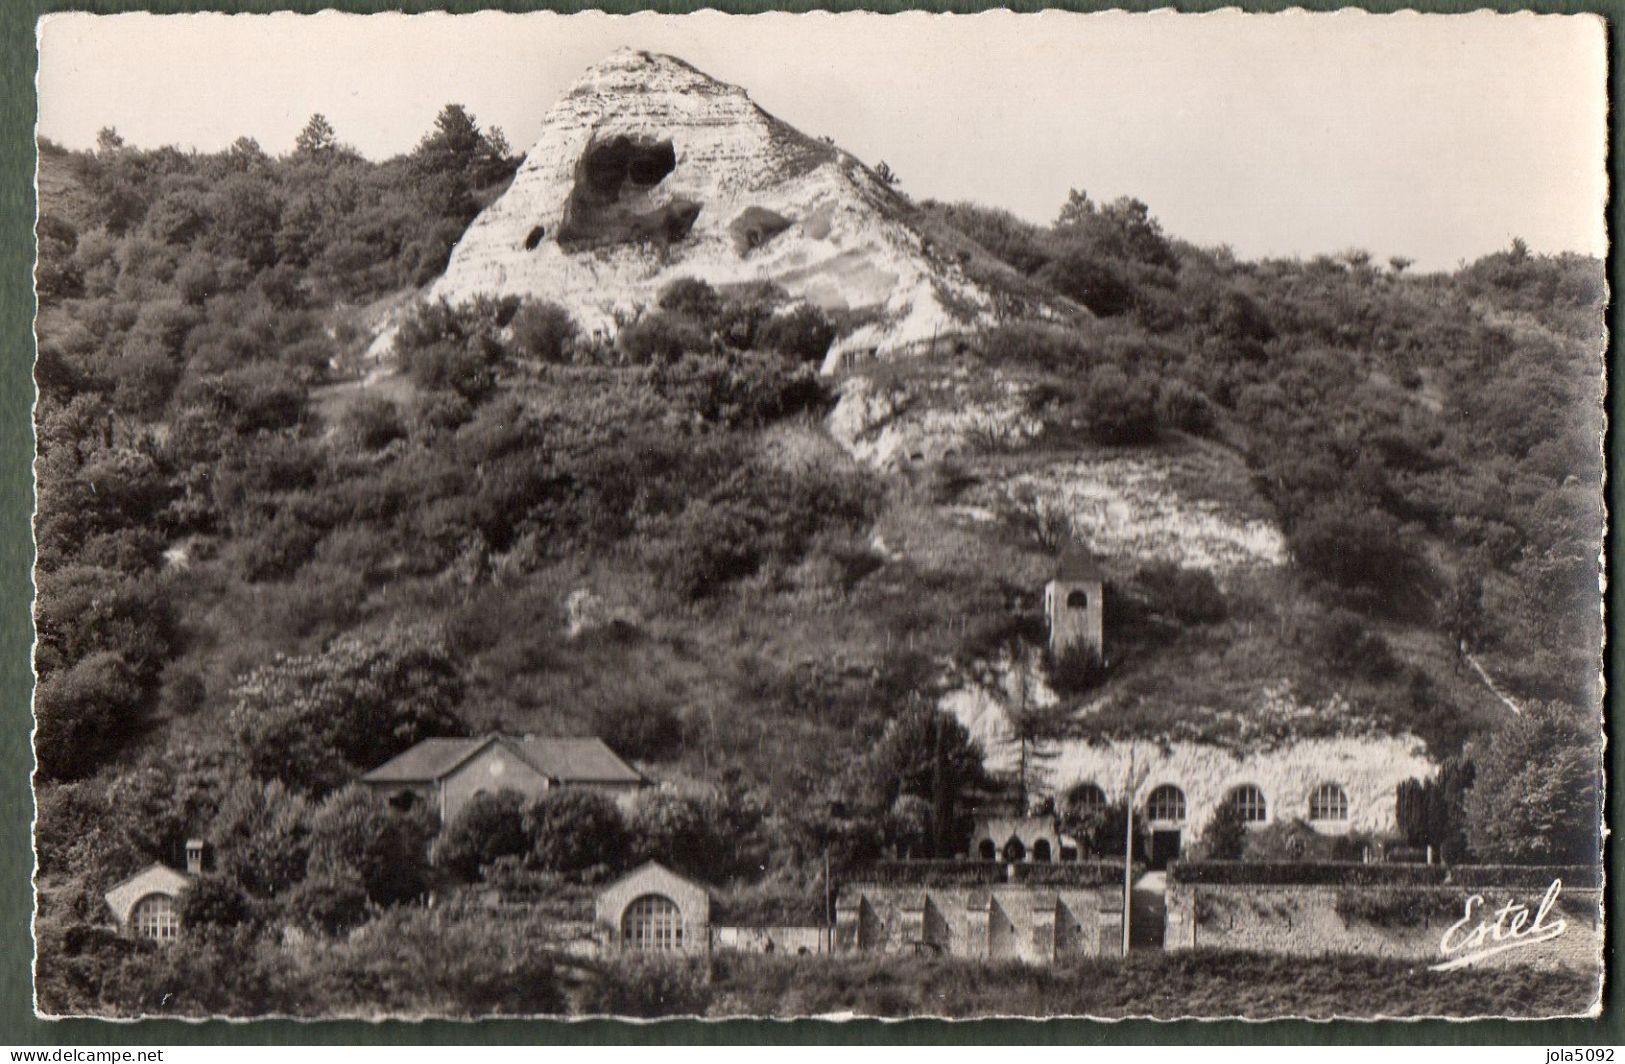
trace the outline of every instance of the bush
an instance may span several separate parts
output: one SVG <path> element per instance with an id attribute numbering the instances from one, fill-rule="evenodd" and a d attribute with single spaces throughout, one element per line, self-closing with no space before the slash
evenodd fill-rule
<path id="1" fill-rule="evenodd" d="M 1075 643 L 1057 652 L 1046 650 L 1044 660 L 1050 685 L 1059 695 L 1076 697 L 1086 694 L 1102 685 L 1111 673 L 1099 651 L 1087 644 Z"/>
<path id="2" fill-rule="evenodd" d="M 385 804 L 376 793 L 356 784 L 334 793 L 313 812 L 310 823 L 311 848 L 309 866 L 312 872 L 335 877 L 353 877 L 363 886 L 368 899 L 382 906 L 419 899 L 427 891 L 427 853 L 433 830 L 432 815 L 426 811 L 398 811 Z"/>
<path id="3" fill-rule="evenodd" d="M 484 867 L 501 858 L 526 854 L 531 850 L 523 813 L 524 797 L 511 789 L 494 793 L 475 794 L 443 829 L 434 844 L 433 863 L 459 875 L 466 880 L 474 880 Z"/>
<path id="4" fill-rule="evenodd" d="M 1238 807 L 1232 801 L 1221 802 L 1203 830 L 1198 841 L 1198 848 L 1208 861 L 1231 861 L 1241 858 L 1248 840 L 1248 827 Z"/>
<path id="5" fill-rule="evenodd" d="M 57 672 L 41 680 L 35 699 L 36 726 L 34 745 L 39 774 L 47 779 L 70 779 L 91 774 L 103 760 L 119 749 L 140 718 L 146 698 L 133 670 L 121 655 L 105 651 L 92 654 L 65 670 Z"/>
<path id="6" fill-rule="evenodd" d="M 567 362 L 580 331 L 566 310 L 556 304 L 543 301 L 526 301 L 515 314 L 511 322 L 512 342 L 520 354 L 531 359 L 551 363 Z"/>
<path id="7" fill-rule="evenodd" d="M 702 280 L 684 277 L 674 280 L 666 285 L 658 295 L 657 304 L 661 311 L 690 318 L 700 323 L 710 323 L 716 318 L 722 308 L 722 301 L 713 286 Z"/>
<path id="8" fill-rule="evenodd" d="M 645 316 L 621 329 L 616 340 L 616 345 L 630 363 L 637 365 L 671 365 L 677 363 L 686 353 L 707 351 L 710 347 L 706 334 L 689 319 L 663 311 Z"/>
<path id="9" fill-rule="evenodd" d="M 1143 377 L 1130 379 L 1121 369 L 1109 364 L 1098 367 L 1090 373 L 1083 405 L 1091 436 L 1100 443 L 1116 446 L 1149 444 L 1156 441 L 1158 433 L 1155 387 Z"/>
<path id="10" fill-rule="evenodd" d="M 1372 629 L 1368 621 L 1346 610 L 1335 610 L 1317 623 L 1312 632 L 1312 648 L 1334 673 L 1344 676 L 1357 676 L 1372 680 L 1381 680 L 1392 676 L 1398 670 L 1398 664 L 1386 640 Z"/>
<path id="11" fill-rule="evenodd" d="M 361 447 L 367 450 L 377 450 L 406 434 L 396 403 L 384 397 L 363 395 L 357 398 L 343 414 L 342 425 L 346 434 Z"/>
<path id="12" fill-rule="evenodd" d="M 1140 569 L 1138 581 L 1146 590 L 1156 607 L 1168 613 L 1184 625 L 1200 625 L 1216 623 L 1224 619 L 1227 611 L 1223 596 L 1211 573 L 1201 569 L 1188 569 L 1171 562 L 1157 562 Z"/>
<path id="13" fill-rule="evenodd" d="M 567 874 L 578 874 L 599 866 L 614 870 L 624 864 L 627 848 L 627 829 L 619 809 L 611 799 L 597 792 L 579 788 L 564 787 L 549 790 L 526 810 L 524 821 L 535 863 L 544 870 Z"/>
<path id="14" fill-rule="evenodd" d="M 756 335 L 757 344 L 798 362 L 822 362 L 836 336 L 835 326 L 818 308 L 804 303 L 789 312 L 769 318 Z"/>
<path id="15" fill-rule="evenodd" d="M 359 876 L 349 871 L 330 871 L 313 875 L 300 884 L 287 900 L 285 907 L 286 914 L 307 930 L 328 936 L 344 935 L 366 921 L 368 910 L 368 893 Z"/>
<path id="16" fill-rule="evenodd" d="M 184 929 L 189 932 L 206 929 L 235 928 L 241 926 L 252 926 L 256 922 L 253 903 L 247 894 L 234 879 L 220 875 L 204 875 L 192 881 L 183 891 L 179 900 L 179 918 Z"/>
<path id="17" fill-rule="evenodd" d="M 621 755 L 636 760 L 664 760 L 674 756 L 682 740 L 682 721 L 668 704 L 641 697 L 623 698 L 611 697 L 594 706 L 591 717 L 593 733 Z"/>
<path id="18" fill-rule="evenodd" d="M 589 983 L 582 1001 L 582 1011 L 588 1014 L 643 1018 L 703 1015 L 711 1000 L 711 994 L 703 962 L 684 959 L 651 958 L 624 961 L 602 968 L 597 979 Z"/>

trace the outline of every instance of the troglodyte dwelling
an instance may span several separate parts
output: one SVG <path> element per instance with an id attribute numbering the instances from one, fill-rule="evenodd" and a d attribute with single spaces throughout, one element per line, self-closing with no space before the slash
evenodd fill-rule
<path id="1" fill-rule="evenodd" d="M 512 789 L 530 800 L 556 787 L 577 787 L 599 791 L 623 804 L 649 782 L 598 738 L 555 738 L 491 734 L 483 737 L 459 739 L 439 738 L 424 740 L 360 778 L 362 782 L 402 809 L 420 801 L 431 807 L 447 823 L 477 794 Z"/>

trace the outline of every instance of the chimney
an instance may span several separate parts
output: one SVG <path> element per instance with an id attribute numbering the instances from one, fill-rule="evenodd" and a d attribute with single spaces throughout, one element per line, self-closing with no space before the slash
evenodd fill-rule
<path id="1" fill-rule="evenodd" d="M 188 839 L 185 845 L 185 860 L 187 873 L 194 876 L 201 875 L 204 870 L 203 864 L 204 858 L 204 843 L 202 839 Z"/>

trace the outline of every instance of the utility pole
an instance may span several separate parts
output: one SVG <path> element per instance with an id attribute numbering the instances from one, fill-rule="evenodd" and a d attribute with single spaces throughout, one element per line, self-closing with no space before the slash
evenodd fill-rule
<path id="1" fill-rule="evenodd" d="M 1131 741 L 1129 762 L 1125 779 L 1125 857 L 1122 920 L 1122 954 L 1125 958 L 1129 955 L 1132 908 L 1132 844 L 1134 836 L 1134 813 L 1136 792 L 1149 770 L 1137 772 L 1136 761 L 1137 747 Z"/>
<path id="2" fill-rule="evenodd" d="M 833 954 L 833 925 L 832 902 L 832 888 L 830 872 L 830 853 L 828 844 L 826 843 L 824 858 L 824 879 L 826 910 L 825 937 L 825 954 Z"/>

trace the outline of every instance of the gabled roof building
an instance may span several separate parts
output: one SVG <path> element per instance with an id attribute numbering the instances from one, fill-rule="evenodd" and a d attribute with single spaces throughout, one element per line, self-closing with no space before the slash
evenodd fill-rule
<path id="1" fill-rule="evenodd" d="M 392 803 L 402 808 L 421 802 L 433 808 L 444 822 L 451 820 L 477 794 L 511 790 L 532 799 L 553 788 L 565 786 L 594 789 L 623 803 L 649 782 L 598 738 L 557 738 L 492 734 L 481 737 L 456 739 L 438 738 L 422 741 L 360 778 L 363 784 L 386 795 Z"/>

